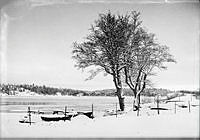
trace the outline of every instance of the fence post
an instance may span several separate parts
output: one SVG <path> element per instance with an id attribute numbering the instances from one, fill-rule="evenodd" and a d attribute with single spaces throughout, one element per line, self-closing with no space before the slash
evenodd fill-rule
<path id="1" fill-rule="evenodd" d="M 92 118 L 94 118 L 93 111 L 93 103 L 92 106 Z"/>
<path id="2" fill-rule="evenodd" d="M 160 114 L 159 109 L 159 96 L 157 96 L 157 103 L 158 115 Z"/>
<path id="3" fill-rule="evenodd" d="M 137 116 L 139 116 L 139 112 L 140 108 L 139 105 L 139 101 L 138 104 Z"/>
<path id="4" fill-rule="evenodd" d="M 29 122 L 31 126 L 31 114 L 30 107 L 28 107 L 28 110 Z"/>
<path id="5" fill-rule="evenodd" d="M 64 122 L 66 118 L 66 116 L 67 106 L 65 106 L 65 110 L 64 113 L 65 117 Z"/>
<path id="6" fill-rule="evenodd" d="M 188 102 L 189 114 L 190 112 L 190 101 L 188 101 Z"/>
<path id="7" fill-rule="evenodd" d="M 133 112 L 135 108 L 135 98 L 133 101 Z"/>
<path id="8" fill-rule="evenodd" d="M 116 118 L 117 116 L 117 102 L 116 104 Z"/>
<path id="9" fill-rule="evenodd" d="M 175 115 L 176 113 L 176 101 L 175 103 Z"/>

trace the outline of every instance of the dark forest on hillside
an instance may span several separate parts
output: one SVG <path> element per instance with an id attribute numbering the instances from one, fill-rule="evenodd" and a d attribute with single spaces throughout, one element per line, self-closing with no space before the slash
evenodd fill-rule
<path id="1" fill-rule="evenodd" d="M 57 95 L 57 93 L 60 93 L 61 95 L 76 96 L 115 96 L 115 89 L 93 90 L 95 91 L 78 90 L 74 89 L 62 88 L 49 87 L 44 85 L 43 86 L 33 85 L 35 84 L 30 85 L 26 84 L 17 85 L 11 84 L 1 84 L 0 87 L 0 92 L 5 93 L 9 95 L 15 95 L 16 91 L 21 92 L 29 91 L 44 95 Z M 142 93 L 142 95 L 147 96 L 154 96 L 158 94 L 159 94 L 162 96 L 163 96 L 169 93 L 174 92 L 166 89 L 148 88 Z M 187 94 L 198 94 L 199 96 L 199 92 L 198 91 L 194 91 L 180 90 L 179 92 Z M 124 88 L 123 91 L 125 96 L 132 96 L 132 92 L 130 89 Z"/>

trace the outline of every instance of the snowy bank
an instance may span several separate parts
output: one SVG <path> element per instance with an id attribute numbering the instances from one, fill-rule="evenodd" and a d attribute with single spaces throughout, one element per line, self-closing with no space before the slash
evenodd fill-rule
<path id="1" fill-rule="evenodd" d="M 71 121 L 45 122 L 41 120 L 40 115 L 36 114 L 32 114 L 32 118 L 33 124 L 27 124 L 19 123 L 19 120 L 26 114 L 14 113 L 1 113 L 1 137 L 43 137 L 47 137 L 51 138 L 58 137 L 97 137 L 101 138 L 102 137 L 112 138 L 121 137 L 144 137 L 142 138 L 151 137 L 183 137 L 199 137 L 199 101 L 193 97 L 189 96 L 183 96 L 179 99 L 183 102 L 177 103 L 177 109 L 175 114 L 174 109 L 174 102 L 164 103 L 160 104 L 161 107 L 163 107 L 170 109 L 165 111 L 160 111 L 159 116 L 156 111 L 149 108 L 157 105 L 153 103 L 144 104 L 141 109 L 139 116 L 135 115 L 138 113 L 130 110 L 123 115 L 103 117 L 98 117 L 90 120 L 87 116 L 81 115 L 71 119 Z M 184 108 L 178 107 L 178 104 L 183 104 L 187 105 L 188 101 L 191 101 L 191 109 L 189 113 L 188 108 Z M 180 100 L 177 98 L 173 100 Z M 192 106 L 193 105 L 198 105 L 196 106 Z"/>

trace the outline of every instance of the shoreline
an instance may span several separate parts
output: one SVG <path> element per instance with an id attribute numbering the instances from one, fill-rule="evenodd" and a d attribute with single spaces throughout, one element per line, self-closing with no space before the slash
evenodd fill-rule
<path id="1" fill-rule="evenodd" d="M 138 117 L 136 111 L 132 111 L 132 108 L 127 109 L 125 114 L 119 115 L 107 116 L 103 117 L 102 114 L 95 118 L 91 119 L 83 115 L 76 116 L 70 121 L 46 122 L 41 120 L 40 115 L 36 114 L 32 114 L 32 119 L 30 119 L 36 123 L 30 124 L 32 125 L 27 124 L 19 123 L 19 119 L 28 113 L 10 113 L 0 112 L 1 128 L 1 138 L 20 138 L 24 137 L 31 138 L 31 137 L 38 138 L 62 138 L 60 137 L 69 138 L 92 138 L 96 137 L 101 138 L 114 138 L 118 137 L 135 138 L 139 138 L 154 137 L 158 138 L 167 137 L 173 137 L 177 138 L 182 137 L 192 137 L 196 138 L 199 137 L 199 104 L 199 100 L 192 96 L 192 100 L 191 100 L 191 95 L 179 97 L 182 102 L 177 102 L 177 110 L 175 114 L 174 109 L 174 102 L 162 103 L 161 102 L 160 107 L 169 108 L 165 111 L 160 111 L 160 114 L 158 116 L 157 111 L 149 109 L 149 107 L 154 107 L 157 105 L 153 103 L 143 104 Z M 189 112 L 187 108 L 182 108 L 178 106 L 183 104 L 187 105 L 188 101 L 191 101 L 191 108 Z M 177 97 L 171 100 L 178 100 L 179 98 Z M 197 106 L 192 106 L 196 104 Z"/>
<path id="2" fill-rule="evenodd" d="M 7 125 L 5 123 L 1 124 L 2 131 L 1 132 L 1 138 L 9 138 L 14 137 L 18 138 L 25 137 L 30 137 L 53 138 L 68 137 L 72 138 L 79 137 L 85 138 L 86 137 L 109 137 L 107 138 L 126 137 L 131 138 L 138 137 L 142 138 L 149 137 L 177 137 L 175 138 L 182 137 L 199 137 L 198 132 L 199 134 L 199 127 L 197 122 L 198 121 L 198 115 L 181 113 L 177 114 L 162 115 L 156 116 L 142 116 L 136 117 L 134 112 L 130 112 L 130 113 L 118 116 L 117 118 L 114 116 L 102 117 L 91 120 L 83 116 L 75 118 L 70 121 L 48 122 L 44 122 L 40 121 L 36 123 L 31 125 L 27 124 L 20 124 L 13 120 L 8 123 L 13 123 L 13 126 Z M 1 122 L 6 120 L 7 117 L 11 118 L 17 115 L 15 114 L 1 114 Z M 20 117 L 18 114 L 15 120 Z"/>

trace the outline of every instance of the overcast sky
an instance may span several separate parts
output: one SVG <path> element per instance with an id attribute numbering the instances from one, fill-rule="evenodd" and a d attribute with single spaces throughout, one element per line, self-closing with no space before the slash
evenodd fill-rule
<path id="1" fill-rule="evenodd" d="M 7 83 L 18 84 L 26 83 L 30 84 L 34 83 L 40 85 L 78 89 L 84 89 L 88 90 L 114 88 L 114 85 L 111 76 L 104 77 L 103 74 L 98 75 L 97 77 L 89 81 L 85 81 L 89 74 L 86 70 L 83 72 L 74 67 L 75 62 L 71 59 L 72 43 L 76 41 L 81 42 L 83 39 L 89 32 L 90 25 L 94 23 L 94 20 L 98 18 L 98 13 L 105 13 L 109 10 L 114 13 L 124 14 L 133 10 L 140 11 L 144 26 L 151 32 L 155 33 L 159 42 L 170 47 L 170 51 L 175 57 L 177 64 L 168 64 L 168 70 L 164 71 L 158 71 L 157 76 L 151 77 L 154 87 L 173 89 L 198 89 L 199 85 L 199 3 L 171 4 L 147 4 L 125 3 L 82 3 L 60 4 L 54 4 L 44 5 L 40 3 L 34 5 L 26 2 L 27 3 L 12 3 L 4 8 L 4 12 L 8 15 L 7 22 L 7 38 L 6 63 Z"/>

